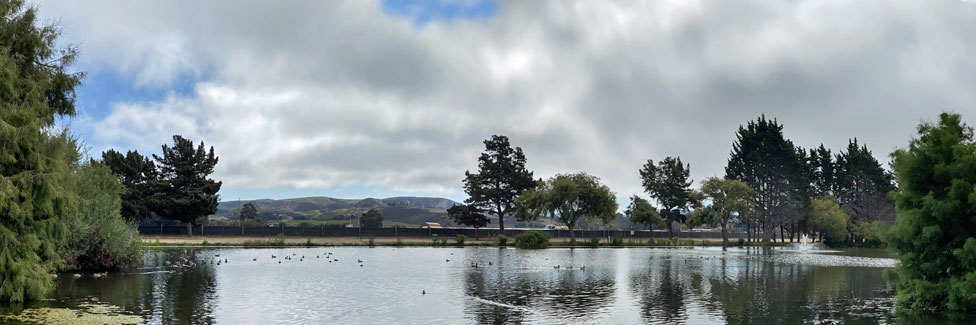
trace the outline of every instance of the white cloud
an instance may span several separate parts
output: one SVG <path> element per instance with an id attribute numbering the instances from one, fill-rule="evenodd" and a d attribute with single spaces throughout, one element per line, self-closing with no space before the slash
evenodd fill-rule
<path id="1" fill-rule="evenodd" d="M 941 110 L 956 110 L 973 122 L 976 44 L 968 40 L 976 33 L 976 8 L 954 1 L 799 1 L 789 2 L 611 1 L 501 2 L 496 18 L 417 25 L 383 13 L 377 3 L 363 1 L 292 3 L 144 2 L 44 3 L 42 13 L 61 18 L 68 41 L 83 44 L 82 67 L 129 74 L 138 87 L 169 87 L 183 78 L 199 79 L 194 92 L 156 102 L 117 103 L 105 119 L 95 122 L 94 139 L 106 143 L 152 151 L 176 132 L 214 145 L 221 159 L 216 176 L 232 187 L 251 188 L 289 187 L 322 188 L 336 185 L 367 184 L 411 192 L 458 194 L 464 170 L 474 169 L 483 138 L 505 133 L 526 150 L 530 167 L 540 176 L 583 170 L 602 177 L 622 198 L 640 191 L 637 169 L 649 158 L 679 156 L 692 165 L 693 178 L 721 175 L 737 126 L 764 113 L 786 124 L 786 134 L 802 146 L 846 147 L 847 138 L 858 137 L 883 161 L 894 146 L 905 145 L 920 118 L 933 118 Z"/>

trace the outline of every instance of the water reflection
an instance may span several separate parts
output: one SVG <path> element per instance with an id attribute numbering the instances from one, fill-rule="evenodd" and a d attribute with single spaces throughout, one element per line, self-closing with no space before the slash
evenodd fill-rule
<path id="1" fill-rule="evenodd" d="M 893 323 L 907 319 L 894 313 L 892 287 L 881 276 L 884 267 L 863 267 L 877 263 L 859 263 L 860 257 L 844 256 L 847 252 L 831 255 L 829 264 L 810 262 L 818 257 L 788 258 L 785 252 L 703 249 L 564 249 L 530 250 L 487 248 L 386 248 L 333 247 L 327 248 L 222 249 L 211 250 L 179 249 L 146 252 L 144 267 L 134 272 L 103 277 L 62 275 L 52 300 L 33 303 L 25 307 L 75 307 L 93 301 L 118 306 L 122 312 L 138 315 L 151 324 L 190 323 L 356 323 L 655 323 L 738 324 L 761 323 Z M 909 321 L 944 321 L 923 316 L 907 316 Z M 15 308 L 0 308 L 0 315 L 20 312 Z M 214 264 L 217 253 L 229 263 Z M 968 316 L 953 316 L 964 322 L 975 320 Z M 329 252 L 336 253 L 331 259 L 319 258 Z"/>
<path id="2" fill-rule="evenodd" d="M 612 302 L 615 281 L 612 273 L 606 268 L 592 265 L 586 270 L 586 262 L 594 262 L 591 255 L 578 256 L 580 251 L 567 250 L 543 260 L 548 263 L 527 264 L 516 257 L 514 263 L 508 259 L 514 250 L 496 249 L 491 266 L 482 262 L 476 267 L 469 268 L 465 273 L 465 294 L 473 299 L 467 299 L 466 313 L 475 314 L 475 320 L 479 323 L 518 323 L 528 321 L 563 319 L 579 322 L 588 320 L 601 308 L 608 306 Z M 479 259 L 484 257 L 474 255 L 473 259 Z"/>

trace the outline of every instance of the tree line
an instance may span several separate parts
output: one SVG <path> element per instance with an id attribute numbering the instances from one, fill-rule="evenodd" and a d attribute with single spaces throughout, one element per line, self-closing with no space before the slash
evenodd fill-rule
<path id="1" fill-rule="evenodd" d="M 794 145 L 783 133 L 783 125 L 762 116 L 738 128 L 723 178 L 712 177 L 703 181 L 698 189 L 692 188 L 691 166 L 679 157 L 668 157 L 656 162 L 651 158 L 637 171 L 645 192 L 658 206 L 635 194 L 623 212 L 632 222 L 650 228 L 666 228 L 673 239 L 680 227 L 715 226 L 722 228 L 724 244 L 728 245 L 728 230 L 737 225 L 744 226 L 749 241 L 759 241 L 768 244 L 778 236 L 782 240 L 798 241 L 801 234 L 812 234 L 835 245 L 877 237 L 874 231 L 854 231 L 892 223 L 894 219 L 894 202 L 887 196 L 895 187 L 892 177 L 866 147 L 853 138 L 846 149 L 836 154 L 822 145 L 810 150 Z M 489 224 L 488 214 L 498 217 L 500 229 L 504 229 L 504 216 L 515 216 L 517 220 L 526 221 L 547 217 L 560 221 L 570 229 L 575 229 L 581 219 L 609 224 L 617 217 L 616 195 L 599 182 L 599 178 L 585 173 L 559 174 L 546 180 L 533 179 L 533 173 L 525 168 L 526 156 L 520 147 L 512 147 L 507 136 L 495 135 L 484 141 L 486 151 L 479 156 L 478 172 L 465 171 L 464 188 L 469 197 L 463 205 L 449 209 L 449 214 L 457 223 L 480 228 Z"/>

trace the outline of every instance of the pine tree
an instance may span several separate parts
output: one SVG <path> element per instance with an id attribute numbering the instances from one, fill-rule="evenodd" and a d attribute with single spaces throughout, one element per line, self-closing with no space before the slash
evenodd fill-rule
<path id="1" fill-rule="evenodd" d="M 202 141 L 195 150 L 193 142 L 178 135 L 173 135 L 173 146 L 162 145 L 162 156 L 154 155 L 158 168 L 159 179 L 153 186 L 155 192 L 152 205 L 156 213 L 165 218 L 186 223 L 188 235 L 192 235 L 192 224 L 198 224 L 206 217 L 216 212 L 219 197 L 217 193 L 223 183 L 206 177 L 212 173 L 218 160 L 212 147 L 207 151 Z"/>
<path id="2" fill-rule="evenodd" d="M 504 231 L 504 217 L 514 211 L 516 198 L 524 191 L 535 186 L 532 173 L 525 168 L 526 159 L 521 147 L 512 148 L 506 136 L 494 135 L 489 139 L 484 141 L 486 151 L 480 155 L 478 173 L 465 172 L 464 187 L 465 191 L 470 197 L 464 202 L 482 211 L 493 212 L 499 219 L 499 229 Z"/>
<path id="3" fill-rule="evenodd" d="M 803 155 L 799 153 L 804 151 L 797 147 L 783 135 L 783 126 L 774 120 L 768 120 L 763 116 L 755 121 L 750 121 L 745 127 L 740 126 L 726 169 L 726 178 L 744 181 L 757 192 L 756 199 L 756 225 L 763 233 L 763 241 L 768 244 L 777 228 L 798 220 L 803 216 L 803 209 L 810 199 L 806 194 L 810 185 Z"/>

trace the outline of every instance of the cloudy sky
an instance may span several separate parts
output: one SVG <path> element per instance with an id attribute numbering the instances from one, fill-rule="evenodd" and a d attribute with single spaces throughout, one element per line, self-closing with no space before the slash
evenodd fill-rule
<path id="1" fill-rule="evenodd" d="M 61 23 L 64 44 L 78 44 L 83 52 L 76 69 L 89 73 L 77 99 L 82 113 L 68 122 L 96 155 L 108 148 L 154 153 L 176 133 L 213 146 L 220 158 L 214 178 L 224 181 L 222 199 L 279 198 L 320 195 L 349 198 L 425 195 L 465 199 L 460 183 L 465 170 L 473 170 L 484 138 L 503 133 L 526 152 L 529 168 L 543 178 L 562 172 L 586 171 L 601 178 L 622 200 L 641 191 L 638 170 L 647 159 L 678 156 L 691 165 L 694 180 L 722 174 L 738 126 L 763 114 L 784 123 L 787 136 L 803 147 L 823 144 L 838 150 L 855 136 L 883 162 L 894 148 L 906 145 L 919 121 L 935 119 L 940 111 L 955 111 L 976 125 L 976 4 L 968 1 L 817 0 L 813 1 L 419 1 L 47 1 L 37 4 L 46 21 Z"/>

